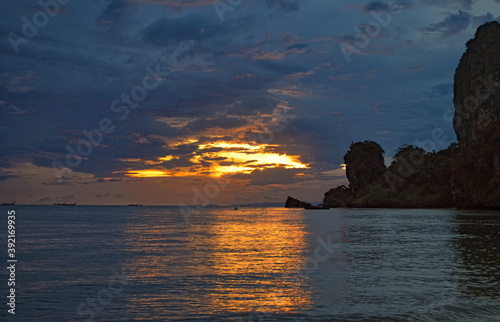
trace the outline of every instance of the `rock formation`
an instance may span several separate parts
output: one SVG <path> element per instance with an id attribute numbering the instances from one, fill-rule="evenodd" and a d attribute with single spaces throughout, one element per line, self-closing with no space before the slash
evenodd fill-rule
<path id="1" fill-rule="evenodd" d="M 384 151 L 378 144 L 372 141 L 366 141 L 362 142 L 359 142 L 352 144 L 349 150 L 344 157 L 344 159 L 346 166 L 346 175 L 350 183 L 351 190 L 355 195 L 359 193 L 362 188 L 368 186 L 381 177 L 386 170 L 384 163 L 384 156 L 383 158 Z"/>
<path id="2" fill-rule="evenodd" d="M 463 55 L 456 70 L 454 80 L 454 104 L 455 108 L 454 127 L 460 147 L 466 148 L 478 144 L 488 128 L 496 123 L 500 118 L 500 68 L 500 23 L 495 21 L 483 25 L 478 28 L 474 39 L 467 42 L 467 50 Z"/>
<path id="3" fill-rule="evenodd" d="M 455 110 L 454 127 L 459 142 L 459 152 L 452 177 L 452 185 L 453 193 L 457 206 L 461 208 L 500 208 L 500 58 L 500 23 L 495 21 L 483 25 L 479 27 L 474 38 L 467 43 L 467 50 L 463 55 L 455 72 L 454 99 Z"/>
<path id="4" fill-rule="evenodd" d="M 285 204 L 285 208 L 297 208 L 312 207 L 312 205 L 310 203 L 302 202 L 299 200 L 288 196 Z"/>
<path id="5" fill-rule="evenodd" d="M 392 163 L 387 169 L 384 164 L 383 150 L 377 143 L 369 141 L 353 143 L 344 158 L 346 166 L 346 174 L 350 183 L 348 187 L 342 186 L 326 192 L 323 203 L 327 207 L 389 207 L 393 208 L 424 207 L 440 208 L 444 207 L 500 209 L 500 41 L 500 23 L 496 22 L 487 23 L 479 27 L 474 38 L 467 43 L 467 50 L 463 55 L 455 72 L 454 95 L 455 114 L 453 126 L 458 138 L 458 147 L 455 142 L 447 149 L 437 152 L 426 152 L 422 149 L 414 146 L 402 145 L 397 152 Z"/>

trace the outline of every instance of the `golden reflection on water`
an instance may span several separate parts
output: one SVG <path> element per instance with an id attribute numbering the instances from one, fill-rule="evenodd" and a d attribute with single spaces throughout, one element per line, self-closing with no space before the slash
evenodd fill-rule
<path id="1" fill-rule="evenodd" d="M 126 265 L 127 274 L 133 278 L 132 283 L 138 283 L 145 289 L 129 299 L 129 308 L 156 307 L 161 310 L 162 303 L 178 303 L 184 312 L 190 312 L 194 314 L 268 312 L 281 313 L 302 311 L 312 305 L 311 294 L 304 279 L 300 275 L 304 257 L 304 251 L 307 246 L 305 230 L 301 211 L 293 211 L 278 209 L 242 208 L 238 211 L 220 208 L 212 210 L 205 209 L 193 221 L 186 230 L 184 224 L 172 224 L 167 221 L 159 222 L 156 216 L 127 226 L 128 239 L 127 246 L 134 254 L 137 260 Z"/>
<path id="2" fill-rule="evenodd" d="M 274 214 L 267 217 L 257 213 L 253 210 L 249 209 L 244 211 L 235 212 L 228 211 L 219 213 L 218 224 L 210 226 L 213 237 L 210 241 L 213 250 L 211 268 L 213 274 L 218 276 L 220 280 L 212 290 L 211 305 L 214 309 L 226 312 L 253 312 L 257 311 L 290 312 L 306 308 L 311 304 L 310 294 L 306 290 L 304 281 L 296 278 L 297 271 L 301 268 L 303 259 L 302 250 L 306 247 L 304 230 L 295 222 L 287 223 L 283 213 L 273 210 Z M 229 215 L 233 220 L 226 220 Z"/>

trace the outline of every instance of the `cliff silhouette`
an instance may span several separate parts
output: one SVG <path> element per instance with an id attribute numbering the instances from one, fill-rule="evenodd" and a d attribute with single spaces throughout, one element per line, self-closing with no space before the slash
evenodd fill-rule
<path id="1" fill-rule="evenodd" d="M 455 113 L 453 125 L 459 143 L 452 143 L 447 149 L 437 152 L 427 152 L 421 148 L 410 145 L 402 145 L 398 150 L 391 165 L 387 168 L 384 164 L 384 151 L 376 142 L 368 141 L 353 143 L 344 158 L 349 186 L 342 186 L 332 189 L 325 193 L 323 204 L 327 207 L 373 207 L 406 208 L 424 207 L 429 208 L 483 208 L 500 209 L 500 25 L 497 21 L 484 24 L 478 28 L 475 37 L 466 44 L 467 48 L 460 61 L 455 73 L 454 82 L 454 101 Z"/>

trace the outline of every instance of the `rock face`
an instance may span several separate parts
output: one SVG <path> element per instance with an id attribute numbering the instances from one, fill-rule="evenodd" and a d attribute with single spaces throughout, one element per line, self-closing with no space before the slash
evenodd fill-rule
<path id="1" fill-rule="evenodd" d="M 455 107 L 454 128 L 457 135 L 459 146 L 459 151 L 452 178 L 452 185 L 453 193 L 457 206 L 461 208 L 500 208 L 500 61 L 499 57 L 500 49 L 500 24 L 496 22 L 490 22 L 479 27 L 474 38 L 467 43 L 467 50 L 463 55 L 456 70 L 454 88 L 454 103 Z"/>
<path id="2" fill-rule="evenodd" d="M 346 176 L 350 183 L 351 190 L 354 195 L 358 194 L 362 188 L 368 186 L 380 178 L 386 170 L 383 157 L 384 151 L 378 144 L 372 141 L 366 141 L 362 142 L 359 142 L 352 144 L 349 150 L 344 157 L 344 159 L 346 166 Z"/>
<path id="3" fill-rule="evenodd" d="M 310 203 L 302 202 L 299 200 L 288 196 L 285 204 L 285 208 L 298 208 L 311 207 L 312 205 Z"/>
<path id="4" fill-rule="evenodd" d="M 324 194 L 323 205 L 326 207 L 340 208 L 341 207 L 348 207 L 352 204 L 353 198 L 352 194 L 350 189 L 344 185 L 338 186 L 340 187 L 330 189 L 329 191 Z"/>
<path id="5" fill-rule="evenodd" d="M 455 108 L 454 127 L 460 147 L 467 147 L 478 144 L 485 132 L 490 126 L 500 119 L 500 78 L 500 23 L 495 21 L 479 26 L 474 39 L 466 43 L 467 49 L 460 61 L 455 73 L 454 82 L 454 104 Z"/>

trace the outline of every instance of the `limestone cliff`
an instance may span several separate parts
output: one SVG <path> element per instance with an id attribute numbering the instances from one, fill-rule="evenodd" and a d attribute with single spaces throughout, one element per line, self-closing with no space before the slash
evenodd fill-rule
<path id="1" fill-rule="evenodd" d="M 479 27 L 474 38 L 467 43 L 467 50 L 463 55 L 455 72 L 454 95 L 455 114 L 454 121 L 454 128 L 458 139 L 459 149 L 452 177 L 452 185 L 453 193 L 457 206 L 461 208 L 500 208 L 500 55 L 500 22 L 490 22 Z"/>
<path id="2" fill-rule="evenodd" d="M 500 209 L 500 22 L 490 22 L 479 27 L 474 38 L 466 44 L 467 48 L 460 61 L 455 73 L 454 82 L 454 96 L 455 114 L 453 126 L 458 138 L 458 144 L 451 144 L 449 148 L 442 151 L 427 152 L 418 147 L 402 145 L 397 152 L 391 165 L 386 169 L 383 160 L 383 150 L 377 143 L 369 141 L 353 143 L 344 158 L 346 165 L 346 174 L 350 183 L 348 187 L 342 186 L 326 192 L 323 203 L 327 207 L 384 207 L 397 208 L 420 207 L 445 208 L 455 206 L 459 208 L 485 208 Z"/>
<path id="3" fill-rule="evenodd" d="M 454 104 L 455 108 L 454 127 L 460 147 L 469 147 L 478 144 L 487 129 L 500 119 L 500 39 L 500 23 L 495 21 L 483 25 L 478 28 L 474 39 L 467 42 L 467 50 L 463 55 L 456 70 L 454 80 Z"/>

